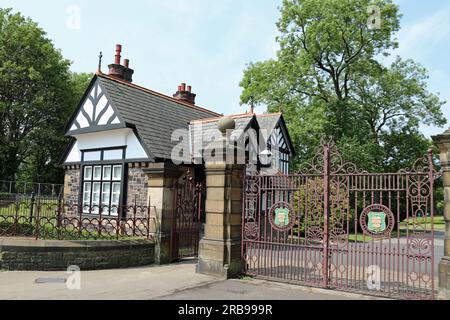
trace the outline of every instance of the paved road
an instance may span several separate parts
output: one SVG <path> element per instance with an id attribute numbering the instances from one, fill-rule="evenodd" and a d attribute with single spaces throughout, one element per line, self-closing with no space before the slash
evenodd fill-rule
<path id="1" fill-rule="evenodd" d="M 63 280 L 69 276 L 64 272 L 24 272 L 8 271 L 0 272 L 0 299 L 66 299 L 73 300 L 80 299 L 97 300 L 120 299 L 136 299 L 140 300 L 155 299 L 206 300 L 216 299 L 231 300 L 327 300 L 373 299 L 375 298 L 364 296 L 298 286 L 252 279 L 234 280 L 226 281 L 195 273 L 195 263 L 189 262 L 164 266 L 159 266 L 128 269 L 93 271 L 81 271 L 81 290 L 69 290 Z M 43 282 L 47 283 L 36 283 L 36 280 Z M 49 284 L 48 280 L 54 281 Z"/>

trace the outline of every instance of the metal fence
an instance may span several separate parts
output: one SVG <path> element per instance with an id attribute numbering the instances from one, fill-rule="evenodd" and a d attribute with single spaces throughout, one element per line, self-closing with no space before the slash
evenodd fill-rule
<path id="1" fill-rule="evenodd" d="M 0 180 L 0 195 L 9 194 L 13 194 L 26 195 L 31 196 L 33 193 L 37 196 L 47 196 L 56 197 L 63 192 L 63 184 L 44 183 L 40 183 L 23 181 L 10 181 Z"/>
<path id="2" fill-rule="evenodd" d="M 39 239 L 72 240 L 108 240 L 137 237 L 152 239 L 150 206 L 131 205 L 127 206 L 108 206 L 104 205 L 92 206 L 73 204 L 64 204 L 60 198 L 56 201 L 48 201 L 37 196 L 33 201 L 16 201 L 10 202 L 0 201 L 0 237 L 23 237 Z"/>
<path id="3" fill-rule="evenodd" d="M 394 173 L 370 173 L 359 170 L 353 164 L 345 162 L 334 144 L 324 142 L 311 165 L 296 174 L 267 176 L 254 175 L 245 177 L 245 191 L 242 233 L 242 254 L 247 274 L 277 280 L 379 295 L 412 299 L 434 298 L 436 285 L 435 270 L 433 214 L 434 216 L 433 185 L 438 173 L 434 171 L 431 150 L 428 155 L 420 159 L 410 168 Z"/>

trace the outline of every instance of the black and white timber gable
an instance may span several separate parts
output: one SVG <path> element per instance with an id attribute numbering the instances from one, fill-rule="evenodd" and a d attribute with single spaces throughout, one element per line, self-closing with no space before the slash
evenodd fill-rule
<path id="1" fill-rule="evenodd" d="M 188 128 L 188 123 L 192 120 L 219 115 L 216 113 L 160 94 L 136 85 L 102 74 L 96 74 L 92 80 L 76 111 L 71 118 L 66 128 L 66 136 L 72 137 L 72 141 L 69 145 L 62 159 L 62 165 L 80 164 L 86 161 L 84 153 L 101 149 L 124 148 L 124 162 L 150 162 L 170 160 L 173 147 L 179 142 L 171 140 L 172 133 L 178 129 Z"/>
<path id="2" fill-rule="evenodd" d="M 102 131 L 106 129 L 122 128 L 126 127 L 124 121 L 108 97 L 99 80 L 97 79 L 90 87 L 90 91 L 88 91 L 81 103 L 75 116 L 69 125 L 69 129 L 65 134 L 74 135 L 84 133 Z"/>

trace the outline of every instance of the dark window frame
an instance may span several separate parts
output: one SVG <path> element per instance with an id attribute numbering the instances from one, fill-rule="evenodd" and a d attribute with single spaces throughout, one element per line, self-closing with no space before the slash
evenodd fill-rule
<path id="1" fill-rule="evenodd" d="M 81 206 L 81 209 L 83 216 L 93 217 L 97 217 L 100 215 L 112 216 L 110 210 L 106 213 L 101 213 L 99 208 L 97 213 L 92 213 L 92 203 L 93 183 L 96 182 L 100 183 L 99 206 L 102 206 L 103 182 L 111 184 L 110 188 L 109 203 L 112 201 L 112 185 L 115 181 L 120 183 L 120 193 L 118 206 L 123 206 L 125 203 L 128 184 L 126 180 L 126 173 L 128 170 L 128 166 L 126 162 L 126 146 L 116 146 L 118 147 L 97 148 L 80 150 L 81 152 L 80 180 L 79 195 L 78 199 Z M 89 213 L 84 213 L 84 186 L 85 182 L 90 182 L 91 184 Z M 104 151 L 122 150 L 122 158 L 115 160 L 104 160 Z M 100 151 L 100 160 L 90 161 L 84 161 L 84 156 L 86 152 L 96 152 Z M 121 180 L 112 180 L 114 165 L 121 166 Z M 103 180 L 103 171 L 104 166 L 111 166 L 111 175 L 110 180 Z M 95 166 L 101 166 L 101 173 L 100 180 L 93 180 L 94 170 Z M 90 180 L 85 180 L 84 175 L 85 167 L 92 167 L 92 176 Z M 126 212 L 122 212 L 122 216 L 126 216 Z"/>

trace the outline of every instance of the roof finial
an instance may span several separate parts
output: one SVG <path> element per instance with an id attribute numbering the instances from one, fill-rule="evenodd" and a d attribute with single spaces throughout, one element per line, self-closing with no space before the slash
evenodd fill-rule
<path id="1" fill-rule="evenodd" d="M 99 58 L 98 69 L 98 73 L 101 73 L 102 57 L 103 57 L 102 52 L 103 51 L 100 51 Z"/>

